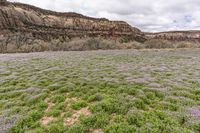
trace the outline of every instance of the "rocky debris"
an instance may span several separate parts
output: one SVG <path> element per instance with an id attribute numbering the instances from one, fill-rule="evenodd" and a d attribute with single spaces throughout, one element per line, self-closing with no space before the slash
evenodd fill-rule
<path id="1" fill-rule="evenodd" d="M 99 37 L 99 36 L 107 38 L 114 38 L 121 37 L 129 40 L 133 40 L 144 41 L 143 34 L 140 30 L 136 28 L 131 26 L 125 22 L 121 21 L 110 21 L 104 18 L 93 18 L 89 17 L 79 14 L 70 12 L 66 13 L 62 13 L 46 10 L 29 5 L 25 4 L 8 2 L 4 0 L 0 0 L 5 3 L 0 5 L 0 35 L 3 35 L 15 32 L 27 33 L 31 33 L 35 38 L 44 40 L 48 40 L 56 38 L 61 38 L 63 39 L 77 37 Z"/>

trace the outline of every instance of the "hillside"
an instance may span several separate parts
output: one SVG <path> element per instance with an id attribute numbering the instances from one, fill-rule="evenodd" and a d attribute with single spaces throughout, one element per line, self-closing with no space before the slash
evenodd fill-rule
<path id="1" fill-rule="evenodd" d="M 151 38 L 158 39 L 168 40 L 175 41 L 196 41 L 200 42 L 200 31 L 195 31 L 196 30 L 192 31 L 170 31 L 166 32 L 154 33 L 145 33 L 145 34 L 148 39 L 153 39 Z"/>
<path id="2" fill-rule="evenodd" d="M 31 5 L 26 4 L 9 2 L 5 0 L 0 0 L 0 53 L 27 52 L 49 51 L 72 50 L 86 50 L 109 49 L 153 48 L 159 48 L 196 47 L 200 47 L 200 31 L 173 31 L 157 33 L 149 33 L 143 32 L 139 29 L 130 25 L 126 22 L 122 21 L 111 21 L 105 18 L 94 18 L 82 15 L 77 13 L 71 12 L 58 12 L 47 10 L 42 9 Z M 93 38 L 98 38 L 98 40 L 94 40 Z M 182 44 L 173 44 L 178 42 Z M 88 38 L 92 38 L 93 40 L 89 40 Z M 129 44 L 123 44 L 125 43 L 131 43 Z"/>
<path id="3" fill-rule="evenodd" d="M 15 32 L 19 32 L 32 33 L 34 37 L 45 40 L 50 40 L 48 39 L 63 37 L 63 38 L 84 37 L 96 37 L 100 36 L 105 37 L 123 37 L 129 39 L 136 39 L 140 40 L 142 38 L 140 34 L 141 34 L 140 30 L 136 28 L 131 26 L 125 22 L 121 21 L 109 21 L 108 19 L 100 18 L 93 18 L 81 15 L 81 14 L 74 13 L 68 12 L 70 13 L 60 13 L 42 9 L 29 5 L 18 3 L 14 3 L 3 1 L 0 5 L 0 30 L 1 28 L 0 34 L 6 34 Z"/>

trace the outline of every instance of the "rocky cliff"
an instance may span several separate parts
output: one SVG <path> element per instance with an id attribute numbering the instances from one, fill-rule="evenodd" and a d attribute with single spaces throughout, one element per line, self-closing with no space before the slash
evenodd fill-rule
<path id="1" fill-rule="evenodd" d="M 25 4 L 8 2 L 5 0 L 0 0 L 0 34 L 7 34 L 17 32 L 27 33 L 31 33 L 34 37 L 38 39 L 49 40 L 53 38 L 58 38 L 63 37 L 61 38 L 86 37 L 96 37 L 100 36 L 105 37 L 121 37 L 132 40 L 144 41 L 142 32 L 138 29 L 131 26 L 125 22 L 121 21 L 110 21 L 104 18 L 94 18 L 85 16 L 75 13 L 62 13 L 45 10 L 29 5 Z"/>
<path id="2" fill-rule="evenodd" d="M 185 41 L 200 42 L 200 31 L 170 31 L 168 32 L 152 33 L 145 33 L 146 38 L 149 39 L 159 39 L 163 40 L 176 41 Z"/>

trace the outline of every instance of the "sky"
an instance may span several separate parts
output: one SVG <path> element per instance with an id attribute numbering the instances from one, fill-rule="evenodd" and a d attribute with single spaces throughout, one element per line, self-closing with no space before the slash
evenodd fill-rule
<path id="1" fill-rule="evenodd" d="M 8 0 L 14 2 L 20 2 L 29 4 L 46 9 L 52 10 L 60 12 L 76 12 L 85 15 L 93 17 L 107 18 L 111 20 L 119 20 L 128 22 L 129 24 L 142 30 L 146 32 L 157 32 L 175 30 L 200 30 L 200 0 Z"/>

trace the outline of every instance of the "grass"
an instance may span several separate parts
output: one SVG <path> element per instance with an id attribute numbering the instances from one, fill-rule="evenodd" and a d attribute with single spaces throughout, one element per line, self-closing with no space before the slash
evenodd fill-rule
<path id="1" fill-rule="evenodd" d="M 173 133 L 180 132 L 200 132 L 200 95 L 200 68 L 199 70 L 200 62 L 199 49 L 177 50 L 127 50 L 71 52 L 50 52 L 26 54 L 10 54 L 0 55 L 0 72 L 4 72 L 0 76 L 0 129 L 3 132 L 20 133 L 27 132 L 41 133 L 45 132 L 54 133 L 86 133 L 91 132 L 118 133 L 147 132 L 168 132 Z M 49 120 L 46 125 L 41 122 L 45 119 Z"/>

